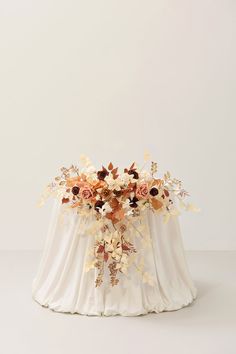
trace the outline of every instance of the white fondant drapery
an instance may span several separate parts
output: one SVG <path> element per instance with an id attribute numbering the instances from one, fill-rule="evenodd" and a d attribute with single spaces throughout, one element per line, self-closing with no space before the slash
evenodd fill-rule
<path id="1" fill-rule="evenodd" d="M 145 283 L 135 267 L 130 267 L 126 275 L 121 274 L 119 284 L 113 287 L 105 279 L 101 287 L 95 287 L 96 269 L 85 271 L 88 250 L 92 247 L 94 242 L 93 237 L 89 237 L 84 231 L 93 220 L 80 216 L 75 212 L 65 213 L 61 221 L 61 205 L 55 203 L 51 222 L 49 230 L 38 271 L 33 283 L 33 298 L 42 305 L 56 311 L 89 315 L 103 315 L 108 316 L 113 315 L 134 316 L 154 312 L 170 311 L 179 309 L 191 303 L 196 296 L 196 290 L 189 273 L 185 258 L 179 225 L 177 217 L 171 217 L 168 223 L 164 223 L 162 216 L 147 211 L 144 218 L 147 225 L 150 238 L 150 246 L 140 250 L 140 240 L 134 242 L 138 254 L 139 250 L 144 261 L 144 267 L 153 279 L 153 284 Z M 108 278 L 108 273 L 103 275 Z"/>

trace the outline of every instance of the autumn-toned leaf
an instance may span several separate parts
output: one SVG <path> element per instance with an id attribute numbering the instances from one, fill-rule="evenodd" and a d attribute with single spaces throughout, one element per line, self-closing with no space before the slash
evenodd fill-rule
<path id="1" fill-rule="evenodd" d="M 104 245 L 99 245 L 97 252 L 98 253 L 103 253 L 104 251 L 104 247 L 105 249 Z"/>
<path id="2" fill-rule="evenodd" d="M 167 198 L 169 195 L 169 191 L 165 189 L 164 188 L 164 193 Z"/>
<path id="3" fill-rule="evenodd" d="M 72 187 L 77 183 L 80 181 L 80 177 L 71 177 L 73 178 L 68 178 L 66 182 L 66 184 L 68 187 Z"/>
<path id="4" fill-rule="evenodd" d="M 127 251 L 131 250 L 130 249 L 126 244 L 122 244 L 122 250 Z"/>
<path id="5" fill-rule="evenodd" d="M 154 179 L 152 185 L 152 186 L 157 185 L 155 186 L 160 186 L 162 184 L 162 180 L 160 179 Z"/>
<path id="6" fill-rule="evenodd" d="M 98 277 L 95 282 L 95 286 L 97 287 L 101 286 L 102 282 L 103 282 L 102 278 Z"/>
<path id="7" fill-rule="evenodd" d="M 108 170 L 112 170 L 113 169 L 113 165 L 111 161 L 108 166 Z"/>
<path id="8" fill-rule="evenodd" d="M 126 242 L 126 244 L 129 248 L 129 252 L 132 253 L 136 253 L 137 252 L 135 248 L 134 249 L 134 245 L 130 242 Z"/>
<path id="9" fill-rule="evenodd" d="M 119 202 L 116 198 L 112 198 L 109 202 L 109 204 L 113 210 L 117 208 L 119 204 Z"/>
<path id="10" fill-rule="evenodd" d="M 119 222 L 119 219 L 116 218 L 115 213 L 111 212 L 106 214 L 106 218 L 112 221 L 113 224 L 117 224 L 115 223 Z"/>
<path id="11" fill-rule="evenodd" d="M 87 180 L 87 176 L 85 174 L 81 174 L 81 178 L 84 182 L 85 181 Z"/>
<path id="12" fill-rule="evenodd" d="M 68 203 L 69 202 L 69 198 L 62 198 L 62 204 Z"/>
<path id="13" fill-rule="evenodd" d="M 102 170 L 107 173 L 109 173 L 107 169 L 103 166 L 102 165 Z"/>
<path id="14" fill-rule="evenodd" d="M 111 281 L 111 283 L 112 287 L 118 284 L 119 282 L 119 280 L 118 279 L 114 277 L 114 279 L 112 276 Z"/>
<path id="15" fill-rule="evenodd" d="M 122 208 L 120 209 L 116 212 L 115 213 L 116 220 L 117 219 L 121 221 L 125 216 L 125 213 L 123 209 Z"/>
<path id="16" fill-rule="evenodd" d="M 112 212 L 108 212 L 110 213 L 106 213 L 106 218 L 110 220 L 112 220 L 114 216 L 114 213 Z"/>
<path id="17" fill-rule="evenodd" d="M 109 257 L 109 254 L 106 252 L 104 252 L 104 261 L 107 262 Z"/>
<path id="18" fill-rule="evenodd" d="M 151 172 L 153 176 L 157 171 L 157 163 L 152 161 L 151 164 Z"/>
<path id="19" fill-rule="evenodd" d="M 168 170 L 164 175 L 164 179 L 166 180 L 170 179 L 170 173 Z"/>
<path id="20" fill-rule="evenodd" d="M 96 190 L 100 188 L 103 188 L 106 184 L 104 181 L 100 180 L 98 181 L 96 181 L 92 182 L 93 188 Z"/>
<path id="21" fill-rule="evenodd" d="M 75 208 L 77 208 L 75 207 L 81 206 L 81 202 L 77 202 L 75 203 L 70 207 Z"/>
<path id="22" fill-rule="evenodd" d="M 134 169 L 135 165 L 135 162 L 133 162 L 129 169 L 130 170 Z"/>
<path id="23" fill-rule="evenodd" d="M 160 209 L 163 205 L 163 203 L 157 199 L 153 198 L 151 201 L 152 205 L 152 207 L 156 210 Z"/>

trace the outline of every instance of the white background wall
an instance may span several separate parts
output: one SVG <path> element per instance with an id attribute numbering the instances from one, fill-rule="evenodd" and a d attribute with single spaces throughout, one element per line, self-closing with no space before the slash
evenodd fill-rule
<path id="1" fill-rule="evenodd" d="M 192 200 L 203 209 L 200 214 L 184 214 L 181 218 L 184 241 L 187 249 L 236 249 L 235 200 L 235 182 L 236 178 L 235 157 L 235 27 L 236 2 L 232 0 L 158 0 L 153 1 L 123 0 L 116 1 L 44 0 L 0 0 L 0 109 L 1 199 L 0 206 L 1 224 L 0 249 L 42 249 L 50 216 L 51 202 L 43 209 L 36 209 L 36 203 L 42 190 L 62 165 L 77 163 L 79 155 L 83 153 L 91 156 L 97 166 L 110 161 L 123 166 L 134 160 L 142 162 L 144 149 L 148 149 L 159 163 L 161 173 L 168 169 L 185 183 L 185 187 L 192 193 Z"/>

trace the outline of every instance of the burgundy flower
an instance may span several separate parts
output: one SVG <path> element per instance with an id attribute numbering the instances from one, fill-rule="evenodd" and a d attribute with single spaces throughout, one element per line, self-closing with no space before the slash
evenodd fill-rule
<path id="1" fill-rule="evenodd" d="M 130 199 L 132 198 L 129 198 L 130 202 L 129 206 L 130 204 L 130 207 L 135 208 L 139 207 L 138 206 L 137 201 L 138 203 L 138 198 L 134 197 L 135 198 Z"/>
<path id="2" fill-rule="evenodd" d="M 135 179 L 138 179 L 139 177 L 138 173 L 136 172 L 138 171 L 136 171 L 132 169 L 133 170 L 129 170 L 128 173 L 129 175 L 133 175 L 134 180 Z"/>
<path id="3" fill-rule="evenodd" d="M 113 192 L 116 197 L 120 197 L 122 195 L 122 191 L 120 190 L 121 191 L 114 190 Z"/>
<path id="4" fill-rule="evenodd" d="M 105 201 L 99 200 L 97 201 L 96 202 L 94 206 L 95 210 L 98 211 L 100 210 L 98 209 L 101 209 L 105 203 L 103 202 Z"/>
<path id="5" fill-rule="evenodd" d="M 150 194 L 150 195 L 154 196 L 158 195 L 159 192 L 157 188 L 153 187 L 152 189 L 151 187 Z"/>
<path id="6" fill-rule="evenodd" d="M 97 176 L 99 180 L 104 180 L 106 176 L 110 175 L 109 174 L 107 171 L 102 170 L 97 172 Z"/>
<path id="7" fill-rule="evenodd" d="M 80 190 L 81 189 L 77 186 L 75 186 L 72 188 L 72 192 L 74 195 L 78 195 Z"/>

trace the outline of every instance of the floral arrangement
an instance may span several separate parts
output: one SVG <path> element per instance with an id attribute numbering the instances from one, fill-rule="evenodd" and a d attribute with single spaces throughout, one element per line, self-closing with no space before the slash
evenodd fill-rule
<path id="1" fill-rule="evenodd" d="M 67 209 L 73 210 L 86 217 L 94 217 L 95 223 L 87 232 L 94 235 L 95 242 L 91 254 L 92 258 L 87 266 L 87 270 L 94 268 L 98 269 L 95 286 L 101 286 L 106 264 L 109 270 L 111 286 L 117 285 L 119 281 L 118 275 L 121 273 L 126 274 L 129 266 L 134 263 L 134 256 L 137 252 L 131 239 L 129 228 L 133 227 L 137 235 L 142 235 L 142 217 L 146 210 L 163 215 L 165 223 L 172 216 L 178 216 L 180 207 L 191 211 L 195 209 L 191 204 L 186 204 L 182 201 L 188 194 L 182 187 L 182 182 L 172 177 L 168 171 L 162 178 L 156 177 L 157 171 L 157 162 L 151 162 L 150 173 L 144 167 L 139 168 L 135 162 L 121 172 L 110 162 L 108 166 L 97 171 L 87 157 L 81 156 L 81 168 L 74 166 L 61 168 L 61 175 L 56 177 L 53 182 L 48 185 L 41 202 L 50 195 L 56 196 Z M 142 274 L 143 280 L 151 284 L 153 279 L 140 266 L 136 266 L 137 270 Z M 145 164 L 149 160 L 149 156 L 145 156 Z M 139 226 L 135 225 L 134 220 L 139 221 Z"/>

